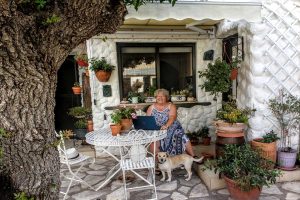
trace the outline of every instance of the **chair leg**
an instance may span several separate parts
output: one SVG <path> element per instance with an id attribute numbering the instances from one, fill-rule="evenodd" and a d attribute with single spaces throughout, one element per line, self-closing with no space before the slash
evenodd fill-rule
<path id="1" fill-rule="evenodd" d="M 123 183 L 124 187 L 125 199 L 127 200 L 128 199 L 127 194 L 127 190 L 126 181 L 126 177 L 125 170 L 122 170 L 123 176 Z"/>

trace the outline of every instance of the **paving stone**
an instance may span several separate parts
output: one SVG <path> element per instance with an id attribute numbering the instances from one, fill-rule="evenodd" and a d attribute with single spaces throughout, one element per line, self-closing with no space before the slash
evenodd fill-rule
<path id="1" fill-rule="evenodd" d="M 83 191 L 79 193 L 72 195 L 72 198 L 76 200 L 92 200 L 98 198 L 99 198 L 104 195 L 105 195 L 105 193 L 101 191 L 93 191 L 85 190 L 87 191 Z"/>
<path id="2" fill-rule="evenodd" d="M 186 194 L 189 192 L 190 188 L 191 187 L 182 186 L 177 190 L 180 192 Z"/>
<path id="3" fill-rule="evenodd" d="M 67 186 L 70 184 L 70 180 L 64 180 L 66 181 L 61 181 L 61 188 L 69 187 Z M 71 188 L 72 187 L 76 185 L 79 185 L 81 183 L 73 181 Z"/>
<path id="4" fill-rule="evenodd" d="M 228 189 L 220 189 L 222 190 L 218 190 L 217 193 L 224 195 L 229 195 L 229 193 Z"/>
<path id="5" fill-rule="evenodd" d="M 168 182 L 165 183 L 158 186 L 157 189 L 159 191 L 172 191 L 176 189 L 177 187 L 177 182 L 175 179 L 174 181 Z"/>
<path id="6" fill-rule="evenodd" d="M 94 185 L 100 182 L 104 179 L 105 179 L 105 176 L 98 176 L 92 175 L 88 175 L 84 178 L 84 182 L 85 180 L 88 184 L 93 186 Z M 89 188 L 88 187 L 88 186 L 84 184 L 81 184 L 83 189 Z"/>
<path id="7" fill-rule="evenodd" d="M 171 199 L 174 200 L 180 200 L 189 199 L 187 197 L 182 194 L 177 192 L 173 192 L 171 196 Z"/>
<path id="8" fill-rule="evenodd" d="M 119 180 L 116 180 L 112 182 L 111 185 L 111 189 L 110 187 L 111 191 L 115 190 L 115 189 L 120 187 L 123 186 L 123 182 Z"/>
<path id="9" fill-rule="evenodd" d="M 77 175 L 79 178 L 84 178 L 86 175 L 87 174 L 83 172 L 85 171 L 80 171 L 82 172 L 78 172 Z M 64 173 L 64 176 L 70 177 L 70 179 L 73 175 L 68 171 Z"/>
<path id="10" fill-rule="evenodd" d="M 260 196 L 259 200 L 280 200 L 280 198 L 273 196 Z"/>
<path id="11" fill-rule="evenodd" d="M 189 197 L 192 198 L 200 197 L 204 197 L 209 196 L 209 194 L 207 188 L 206 189 L 205 185 L 201 184 L 197 184 L 199 185 L 194 186 L 191 192 Z"/>
<path id="12" fill-rule="evenodd" d="M 200 177 L 193 177 L 191 180 L 187 181 L 183 178 L 179 178 L 180 185 L 188 186 L 190 187 L 194 186 L 202 181 L 198 178 Z"/>
<path id="13" fill-rule="evenodd" d="M 300 193 L 300 182 L 286 182 L 288 183 L 284 183 L 282 186 L 283 189 L 293 192 Z"/>
<path id="14" fill-rule="evenodd" d="M 124 188 L 122 187 L 114 191 L 106 196 L 106 200 L 122 200 L 126 199 L 125 197 Z M 128 191 L 127 196 L 129 200 L 130 198 L 130 194 Z"/>
<path id="15" fill-rule="evenodd" d="M 270 187 L 264 186 L 262 190 L 262 193 L 267 194 L 280 194 L 278 195 L 283 194 L 276 185 L 271 185 Z"/>
<path id="16" fill-rule="evenodd" d="M 105 170 L 99 170 L 95 171 L 86 171 L 87 174 L 92 175 L 103 175 L 107 174 L 107 171 Z"/>
<path id="17" fill-rule="evenodd" d="M 96 159 L 94 164 L 98 165 L 103 166 L 104 163 L 108 162 L 108 160 L 102 158 L 100 159 Z"/>
<path id="18" fill-rule="evenodd" d="M 287 193 L 286 198 L 286 200 L 300 200 L 300 195 L 295 193 Z"/>
<path id="19" fill-rule="evenodd" d="M 90 169 L 97 170 L 105 168 L 106 166 L 98 164 L 93 164 L 89 165 L 89 167 Z"/>
<path id="20" fill-rule="evenodd" d="M 68 194 L 72 194 L 80 192 L 82 189 L 81 187 L 77 185 L 78 186 L 74 186 L 70 188 Z M 65 192 L 66 192 L 67 188 L 68 187 L 64 187 L 60 189 L 60 191 Z"/>
<path id="21" fill-rule="evenodd" d="M 162 199 L 170 195 L 171 194 L 167 193 L 157 192 L 158 200 Z"/>

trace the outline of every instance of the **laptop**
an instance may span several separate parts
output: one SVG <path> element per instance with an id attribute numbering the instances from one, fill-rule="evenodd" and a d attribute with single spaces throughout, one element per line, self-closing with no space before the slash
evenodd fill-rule
<path id="1" fill-rule="evenodd" d="M 157 125 L 155 120 L 154 116 L 137 116 L 137 118 L 135 119 L 133 119 L 133 124 L 135 129 L 152 130 L 160 130 L 160 126 Z"/>

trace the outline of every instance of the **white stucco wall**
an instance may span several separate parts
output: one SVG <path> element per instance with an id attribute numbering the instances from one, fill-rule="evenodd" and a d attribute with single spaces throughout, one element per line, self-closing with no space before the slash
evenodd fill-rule
<path id="1" fill-rule="evenodd" d="M 221 57 L 221 40 L 213 39 L 196 39 L 198 38 L 189 39 L 179 38 L 185 36 L 175 36 L 176 39 L 170 39 L 162 38 L 166 35 L 139 35 L 140 38 L 132 39 L 121 38 L 117 35 L 105 35 L 109 38 L 104 42 L 101 37 L 96 37 L 87 41 L 87 47 L 89 58 L 95 57 L 99 58 L 104 57 L 112 64 L 117 66 L 117 61 L 116 42 L 131 42 L 138 43 L 136 42 L 171 43 L 178 43 L 182 42 L 189 43 L 196 43 L 196 71 L 204 69 L 207 65 L 209 61 L 203 61 L 203 53 L 208 50 L 213 49 L 215 50 L 215 54 L 214 58 Z M 105 83 L 102 83 L 97 80 L 93 72 L 90 73 L 92 96 L 93 101 L 95 98 L 96 105 L 93 104 L 93 110 L 94 128 L 97 129 L 101 128 L 106 123 L 104 120 L 104 114 L 110 113 L 104 109 L 107 106 L 114 106 L 120 104 L 118 72 L 118 67 L 113 72 L 109 82 Z M 191 108 L 178 108 L 178 118 L 186 131 L 192 132 L 197 130 L 204 125 L 208 125 L 212 127 L 211 121 L 215 118 L 217 102 L 212 100 L 214 98 L 202 90 L 198 86 L 200 83 L 197 72 L 196 77 L 197 80 L 196 85 L 197 89 L 196 90 L 197 100 L 201 102 L 206 101 L 212 102 L 212 106 L 195 106 Z M 102 92 L 102 88 L 103 84 L 112 86 L 112 97 L 103 97 Z M 220 103 L 219 99 L 218 103 Z"/>

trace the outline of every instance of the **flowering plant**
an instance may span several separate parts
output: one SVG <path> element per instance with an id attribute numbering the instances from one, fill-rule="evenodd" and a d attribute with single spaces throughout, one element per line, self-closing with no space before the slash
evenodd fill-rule
<path id="1" fill-rule="evenodd" d="M 112 117 L 123 119 L 135 119 L 136 117 L 136 113 L 135 109 L 129 107 L 127 108 L 122 108 L 118 110 L 115 110 L 113 114 L 112 113 Z"/>

